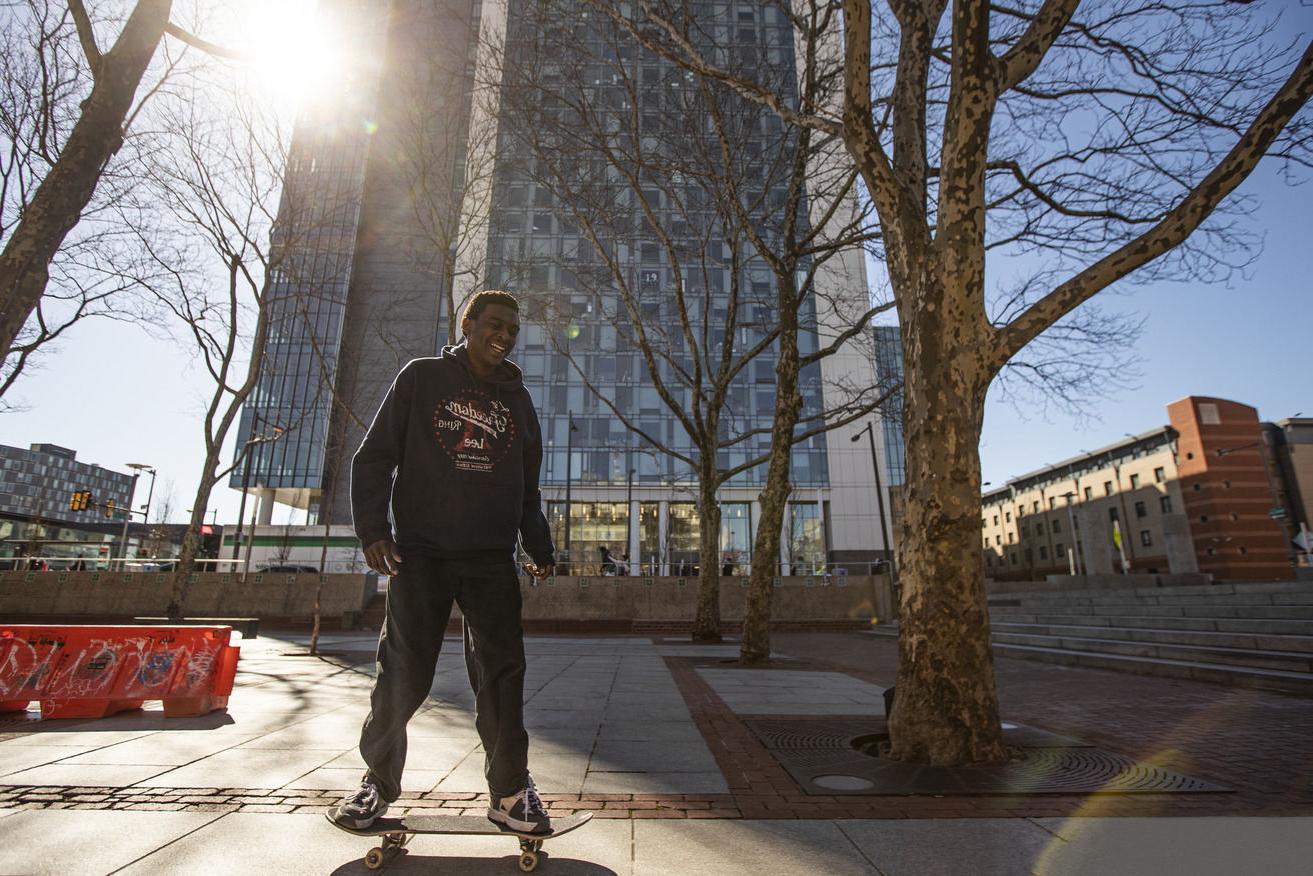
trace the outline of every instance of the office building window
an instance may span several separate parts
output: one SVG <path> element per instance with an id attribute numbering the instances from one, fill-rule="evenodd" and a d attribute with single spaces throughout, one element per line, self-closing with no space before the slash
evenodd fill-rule
<path id="1" fill-rule="evenodd" d="M 1140 542 L 1142 546 L 1151 546 L 1153 542 L 1150 530 L 1140 530 Z"/>
<path id="2" fill-rule="evenodd" d="M 1084 488 L 1084 499 L 1087 501 L 1091 501 L 1093 497 L 1093 488 L 1088 486 Z"/>
<path id="3" fill-rule="evenodd" d="M 1137 489 L 1140 485 L 1140 478 L 1139 474 L 1132 474 L 1130 477 L 1130 485 L 1132 489 Z"/>
<path id="4" fill-rule="evenodd" d="M 1113 495 L 1113 485 L 1112 481 L 1104 481 L 1104 489 L 1105 495 Z"/>
<path id="5" fill-rule="evenodd" d="M 1154 478 L 1156 483 L 1161 483 L 1165 481 L 1165 471 L 1163 467 L 1156 467 L 1154 470 Z"/>
<path id="6" fill-rule="evenodd" d="M 1147 509 L 1145 501 L 1136 501 L 1134 505 L 1136 516 L 1138 518 L 1143 518 L 1147 516 Z"/>

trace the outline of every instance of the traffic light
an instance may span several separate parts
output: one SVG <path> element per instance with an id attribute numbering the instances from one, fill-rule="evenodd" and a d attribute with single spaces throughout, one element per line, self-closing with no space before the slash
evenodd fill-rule
<path id="1" fill-rule="evenodd" d="M 71 496 L 69 505 L 69 509 L 73 511 L 84 511 L 88 509 L 90 503 L 91 495 L 90 491 L 74 491 Z"/>
<path id="2" fill-rule="evenodd" d="M 115 504 L 114 500 L 110 499 L 105 503 L 105 517 L 114 517 Z"/>

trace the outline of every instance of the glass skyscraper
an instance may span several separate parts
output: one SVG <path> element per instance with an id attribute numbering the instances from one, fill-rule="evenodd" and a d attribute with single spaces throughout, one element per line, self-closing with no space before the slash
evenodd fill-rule
<path id="1" fill-rule="evenodd" d="M 686 378 L 694 355 L 677 326 L 676 288 L 698 306 L 686 309 L 694 338 L 724 329 L 732 289 L 738 298 L 733 346 L 745 349 L 763 338 L 773 323 L 774 277 L 752 248 L 721 233 L 706 185 L 669 175 L 638 189 L 624 186 L 624 165 L 584 153 L 566 155 L 566 164 L 605 195 L 592 218 L 605 223 L 607 235 L 600 243 L 553 175 L 562 166 L 534 152 L 544 130 L 563 117 L 549 99 L 528 114 L 508 81 L 487 90 L 497 101 L 479 104 L 480 34 L 504 33 L 506 62 L 585 86 L 600 123 L 672 161 L 701 121 L 687 112 L 698 91 L 693 78 L 612 31 L 584 4 L 556 21 L 575 49 L 545 54 L 535 1 L 421 3 L 398 0 L 386 25 L 376 77 L 359 85 L 356 107 L 298 128 L 298 152 L 286 188 L 329 191 L 334 220 L 286 260 L 295 267 L 269 291 L 276 321 L 257 396 L 244 411 L 240 443 L 287 429 L 276 441 L 253 442 L 251 470 L 236 469 L 230 483 L 260 491 L 266 520 L 273 500 L 308 509 L 312 520 L 349 523 L 349 458 L 398 368 L 411 358 L 434 355 L 446 340 L 448 323 L 477 288 L 505 288 L 521 297 L 523 327 L 515 355 L 542 421 L 545 449 L 542 483 L 559 550 L 569 540 L 575 568 L 595 566 L 603 544 L 644 571 L 690 571 L 697 558 L 696 482 L 688 463 L 654 448 L 613 414 L 604 398 L 670 451 L 690 457 L 695 449 L 679 418 L 660 397 L 633 333 L 642 327 L 665 345 L 658 367 L 680 409 L 689 411 L 695 386 Z M 878 554 L 870 460 L 848 445 L 847 432 L 813 437 L 793 450 L 791 497 L 780 562 L 794 572 Z M 694 3 L 708 44 L 740 64 L 777 69 L 786 95 L 793 100 L 793 32 L 780 8 L 760 2 Z M 775 352 L 770 346 L 729 383 L 723 426 L 726 441 L 745 436 L 716 453 L 720 468 L 735 467 L 768 449 L 775 404 Z M 748 179 L 762 187 L 760 230 L 769 237 L 780 204 L 769 175 L 789 156 L 771 152 L 790 141 L 777 117 L 759 109 L 741 133 Z M 721 489 L 723 559 L 732 572 L 747 568 L 764 465 L 742 472 Z M 806 367 L 800 376 L 804 418 L 824 409 L 828 371 L 859 375 L 871 371 L 871 356 L 839 357 Z M 818 346 L 817 308 L 810 297 L 799 315 L 804 355 Z M 476 244 L 436 240 L 429 228 L 444 210 Z M 858 252 L 839 293 L 866 300 L 865 272 Z M 655 233 L 639 199 L 650 205 L 663 234 Z M 634 320 L 616 316 L 626 300 L 635 306 Z M 416 186 L 420 164 L 433 176 Z"/>

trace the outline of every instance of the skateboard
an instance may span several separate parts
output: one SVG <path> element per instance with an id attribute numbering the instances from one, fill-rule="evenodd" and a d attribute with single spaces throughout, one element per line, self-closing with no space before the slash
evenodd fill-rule
<path id="1" fill-rule="evenodd" d="M 356 830 L 334 821 L 335 807 L 325 813 L 329 822 L 339 829 L 358 836 L 379 836 L 382 842 L 366 854 L 364 861 L 370 870 L 377 870 L 397 856 L 413 835 L 508 835 L 518 837 L 520 846 L 519 869 L 524 872 L 532 872 L 538 866 L 540 849 L 545 841 L 573 831 L 592 819 L 593 812 L 581 812 L 562 818 L 552 818 L 553 828 L 550 832 L 533 834 L 516 831 L 481 816 L 438 816 L 420 815 L 397 818 L 380 817 L 368 828 Z"/>

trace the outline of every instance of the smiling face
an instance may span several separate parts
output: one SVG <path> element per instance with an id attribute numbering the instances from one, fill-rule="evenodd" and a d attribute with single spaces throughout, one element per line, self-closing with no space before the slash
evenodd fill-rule
<path id="1" fill-rule="evenodd" d="M 489 379 L 515 346 L 520 326 L 517 311 L 503 304 L 491 303 L 482 309 L 477 318 L 463 320 L 462 331 L 466 337 L 471 367 L 478 378 Z"/>

